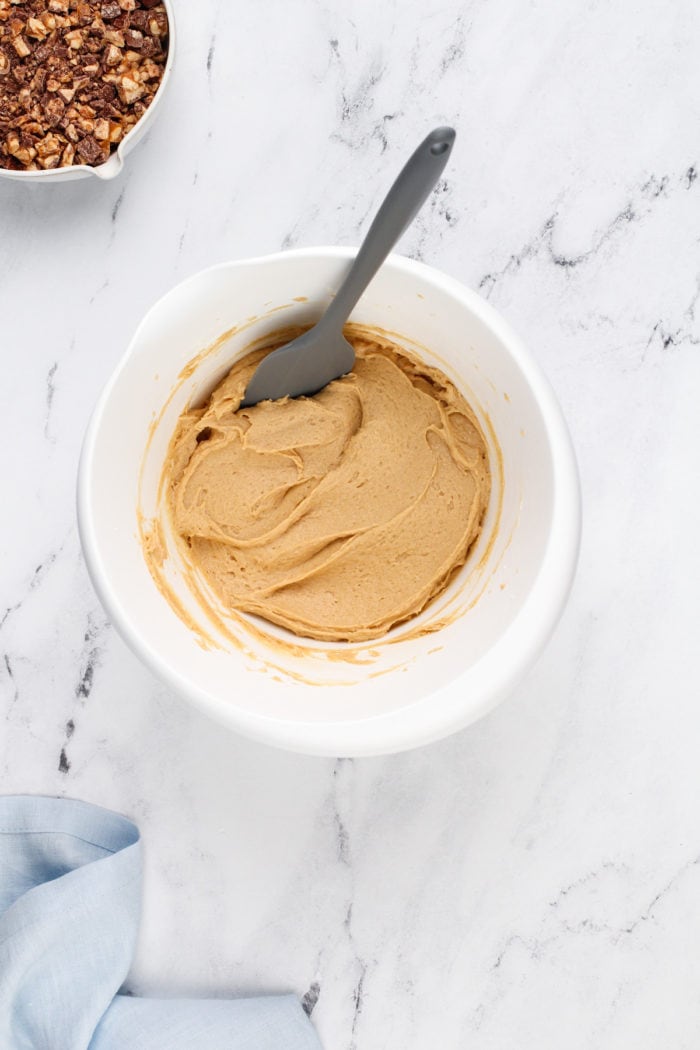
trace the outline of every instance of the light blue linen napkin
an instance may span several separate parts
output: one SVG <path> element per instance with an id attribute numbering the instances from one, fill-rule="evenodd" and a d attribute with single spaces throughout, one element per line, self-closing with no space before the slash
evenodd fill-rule
<path id="1" fill-rule="evenodd" d="M 217 1050 L 321 1050 L 314 1030 L 294 995 L 238 1000 L 151 1000 L 116 994 L 127 975 L 135 945 L 140 909 L 141 875 L 141 847 L 138 829 L 128 819 L 87 803 L 55 798 L 20 796 L 0 798 L 0 1047 L 4 1050 Z"/>

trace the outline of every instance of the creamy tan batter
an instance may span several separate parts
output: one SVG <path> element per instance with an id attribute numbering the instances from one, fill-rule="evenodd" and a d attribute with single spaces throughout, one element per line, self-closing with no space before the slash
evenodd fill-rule
<path id="1" fill-rule="evenodd" d="M 164 476 L 169 511 L 183 556 L 205 579 L 226 608 L 255 614 L 308 638 L 357 642 L 383 635 L 393 626 L 415 616 L 442 591 L 465 560 L 480 531 L 491 490 L 486 443 L 477 420 L 463 397 L 441 371 L 421 363 L 375 330 L 349 324 L 345 330 L 358 355 L 353 372 L 310 398 L 289 399 L 238 409 L 246 384 L 262 355 L 299 333 L 288 330 L 267 348 L 239 360 L 203 406 L 182 414 L 170 445 Z"/>

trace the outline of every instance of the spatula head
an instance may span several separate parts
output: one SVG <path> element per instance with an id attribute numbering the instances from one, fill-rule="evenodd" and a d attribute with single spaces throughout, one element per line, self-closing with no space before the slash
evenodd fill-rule
<path id="1" fill-rule="evenodd" d="M 339 332 L 325 331 L 322 325 L 318 325 L 291 342 L 269 354 L 258 366 L 247 386 L 241 407 L 249 407 L 261 401 L 315 394 L 330 382 L 351 371 L 355 360 L 355 354 L 352 346 Z"/>

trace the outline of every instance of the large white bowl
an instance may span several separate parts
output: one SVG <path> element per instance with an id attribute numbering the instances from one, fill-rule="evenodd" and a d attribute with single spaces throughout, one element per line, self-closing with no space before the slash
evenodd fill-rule
<path id="1" fill-rule="evenodd" d="M 397 333 L 398 341 L 444 369 L 461 388 L 480 417 L 489 440 L 494 490 L 484 532 L 466 565 L 445 594 L 417 619 L 393 630 L 383 641 L 351 645 L 305 641 L 256 620 L 217 635 L 183 580 L 176 553 L 166 565 L 168 579 L 182 608 L 216 644 L 205 646 L 155 584 L 143 557 L 138 518 L 156 515 L 158 481 L 176 418 L 187 404 L 206 393 L 253 340 L 284 325 L 314 319 L 327 304 L 355 254 L 347 248 L 315 248 L 229 263 L 201 272 L 172 290 L 150 310 L 99 400 L 85 438 L 78 483 L 79 526 L 89 572 L 105 608 L 127 643 L 162 680 L 212 717 L 246 735 L 286 749 L 315 754 L 353 756 L 395 752 L 433 741 L 475 721 L 506 696 L 538 656 L 559 618 L 573 579 L 580 534 L 580 501 L 576 463 L 566 425 L 548 382 L 511 329 L 485 301 L 450 277 L 420 263 L 396 256 L 389 258 L 361 300 L 351 319 Z"/>
<path id="2" fill-rule="evenodd" d="M 118 176 L 122 171 L 126 157 L 147 132 L 159 109 L 171 75 L 175 53 L 175 22 L 172 0 L 161 0 L 166 10 L 169 24 L 168 41 L 168 52 L 162 78 L 153 100 L 141 118 L 119 143 L 117 148 L 105 162 L 96 166 L 81 164 L 75 164 L 68 167 L 34 171 L 12 170 L 0 167 L 0 178 L 8 178 L 35 184 L 73 181 L 77 179 L 93 177 L 104 181 L 108 181 Z"/>

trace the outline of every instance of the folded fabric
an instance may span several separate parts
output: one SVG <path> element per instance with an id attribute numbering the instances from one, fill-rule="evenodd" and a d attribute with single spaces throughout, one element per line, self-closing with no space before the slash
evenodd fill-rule
<path id="1" fill-rule="evenodd" d="M 86 803 L 66 799 L 22 796 L 0 798 L 0 1047 L 4 1050 L 183 1050 L 320 1050 L 318 1038 L 294 995 L 237 1000 L 152 1000 L 117 994 L 127 974 L 134 950 L 140 911 L 141 875 L 141 846 L 138 828 L 126 818 Z"/>

